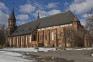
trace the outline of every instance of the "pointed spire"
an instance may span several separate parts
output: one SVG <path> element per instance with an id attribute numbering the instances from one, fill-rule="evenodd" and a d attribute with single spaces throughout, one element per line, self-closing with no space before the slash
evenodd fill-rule
<path id="1" fill-rule="evenodd" d="M 16 20 L 15 17 L 14 12 L 14 8 L 12 8 L 12 10 L 11 14 L 9 18 L 9 20 Z"/>
<path id="2" fill-rule="evenodd" d="M 37 19 L 41 18 L 40 17 L 39 14 L 39 10 L 38 13 Z"/>
<path id="3" fill-rule="evenodd" d="M 74 21 L 78 21 L 77 16 L 75 14 Z"/>

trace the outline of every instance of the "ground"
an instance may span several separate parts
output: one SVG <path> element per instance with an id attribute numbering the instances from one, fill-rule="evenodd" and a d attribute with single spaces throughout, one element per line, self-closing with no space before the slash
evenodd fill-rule
<path id="1" fill-rule="evenodd" d="M 47 48 L 42 48 L 38 49 L 38 51 L 36 51 L 37 49 L 32 48 L 24 48 L 22 49 L 18 48 L 20 49 L 15 48 L 11 49 L 7 48 L 9 49 L 5 48 L 7 49 L 1 49 L 5 51 L 1 51 L 0 54 L 0 61 L 3 62 L 52 62 L 50 61 L 55 62 L 93 62 L 93 57 L 90 55 L 93 54 L 93 48 L 89 48 L 75 49 L 70 49 L 70 48 L 66 50 L 61 49 L 57 50 L 54 49 L 56 48 L 51 49 Z M 30 51 L 32 49 L 33 51 Z M 7 52 L 8 53 L 5 52 L 6 50 Z M 8 52 L 11 51 L 13 52 Z M 35 51 L 34 53 L 34 49 Z M 15 53 L 16 52 L 18 53 Z"/>
<path id="2" fill-rule="evenodd" d="M 20 58 L 21 54 L 15 53 L 10 52 L 0 51 L 0 62 L 32 62 L 29 60 L 25 59 L 21 57 Z"/>

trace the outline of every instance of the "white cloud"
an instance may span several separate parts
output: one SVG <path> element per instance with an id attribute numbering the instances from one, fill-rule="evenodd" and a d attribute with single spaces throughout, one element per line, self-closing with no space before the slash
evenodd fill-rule
<path id="1" fill-rule="evenodd" d="M 8 25 L 8 21 L 9 15 L 5 13 L 0 10 L 0 24 L 5 24 L 7 26 Z"/>
<path id="2" fill-rule="evenodd" d="M 4 25 L 8 26 L 8 22 L 9 14 L 8 15 L 9 11 L 9 10 L 6 5 L 2 2 L 0 2 L 0 24 L 6 24 Z"/>
<path id="3" fill-rule="evenodd" d="M 93 11 L 91 14 L 84 14 L 83 17 L 85 18 L 89 17 L 93 15 Z"/>
<path id="4" fill-rule="evenodd" d="M 21 25 L 27 23 L 27 21 L 21 20 L 16 22 L 17 25 Z"/>
<path id="5" fill-rule="evenodd" d="M 28 22 L 29 16 L 28 14 L 20 14 L 16 16 L 16 19 L 19 20 L 15 23 L 18 25 L 20 25 Z"/>
<path id="6" fill-rule="evenodd" d="M 26 14 L 19 14 L 21 15 L 17 15 L 16 18 L 19 20 L 25 20 L 29 19 L 29 16 Z"/>
<path id="7" fill-rule="evenodd" d="M 93 12 L 90 14 L 87 13 L 82 15 L 82 19 L 80 19 L 81 24 L 84 26 L 86 26 L 86 24 L 87 18 L 88 18 L 93 15 Z"/>
<path id="8" fill-rule="evenodd" d="M 36 7 L 36 9 L 40 9 L 38 10 L 43 9 L 47 6 L 36 2 L 34 4 L 34 7 Z"/>
<path id="9" fill-rule="evenodd" d="M 30 4 L 24 4 L 26 5 L 21 5 L 19 11 L 26 13 L 33 13 L 31 12 L 35 11 L 35 7 Z"/>
<path id="10" fill-rule="evenodd" d="M 5 4 L 1 2 L 0 2 L 0 10 L 2 10 L 6 12 L 7 14 L 9 9 L 5 6 Z"/>
<path id="11" fill-rule="evenodd" d="M 52 9 L 54 10 L 46 11 L 39 10 L 40 18 L 44 17 L 55 14 L 62 12 L 59 10 L 58 10 Z M 35 11 L 37 12 L 33 14 L 36 18 L 37 16 L 38 11 Z"/>
<path id="12" fill-rule="evenodd" d="M 76 13 L 77 14 L 83 14 L 93 9 L 93 0 L 74 0 L 74 1 L 69 7 L 69 8 L 71 11 Z"/>
<path id="13" fill-rule="evenodd" d="M 70 4 L 67 2 L 65 2 L 64 5 L 67 6 Z"/>
<path id="14" fill-rule="evenodd" d="M 52 3 L 47 3 L 49 4 L 45 7 L 49 8 L 53 8 L 57 7 L 58 3 L 50 2 Z"/>

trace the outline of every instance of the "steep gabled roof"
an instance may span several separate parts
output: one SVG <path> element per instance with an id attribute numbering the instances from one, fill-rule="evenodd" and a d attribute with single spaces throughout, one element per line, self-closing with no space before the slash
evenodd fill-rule
<path id="1" fill-rule="evenodd" d="M 34 22 L 34 21 L 27 23 L 19 26 L 15 32 L 11 34 L 13 35 L 10 36 L 17 36 L 27 34 L 31 33 L 37 28 L 39 24 L 38 21 Z"/>
<path id="2" fill-rule="evenodd" d="M 38 19 L 34 21 L 32 21 L 30 22 L 19 26 L 17 29 L 11 36 L 15 36 L 27 34 L 32 33 L 36 28 L 40 29 L 38 28 L 43 28 L 48 27 L 61 25 L 71 23 L 74 21 L 74 16 L 71 11 L 67 11 L 62 13 L 61 13 L 50 16 Z M 38 26 L 38 27 L 37 28 L 37 26 Z"/>
<path id="3" fill-rule="evenodd" d="M 43 28 L 53 26 L 61 25 L 71 23 L 74 21 L 74 16 L 71 11 L 68 11 L 64 12 L 50 16 L 43 18 L 39 19 L 40 23 L 39 28 Z"/>

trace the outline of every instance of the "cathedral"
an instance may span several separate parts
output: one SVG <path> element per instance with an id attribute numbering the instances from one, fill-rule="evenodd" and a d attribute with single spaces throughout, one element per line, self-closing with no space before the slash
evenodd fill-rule
<path id="1" fill-rule="evenodd" d="M 24 48 L 25 47 L 56 47 L 54 48 L 59 47 L 73 47 L 71 46 L 75 45 L 75 47 L 83 47 L 90 46 L 90 42 L 85 39 L 89 37 L 86 37 L 86 36 L 84 28 L 81 24 L 79 20 L 78 20 L 76 15 L 73 14 L 70 10 L 60 13 L 46 17 L 42 18 L 41 19 L 38 12 L 37 18 L 36 20 L 23 24 L 19 26 L 16 25 L 16 20 L 14 12 L 14 10 L 13 8 L 10 16 L 8 20 L 8 27 L 6 31 L 7 32 L 6 43 L 6 47 Z M 69 30 L 64 30 L 66 29 L 72 29 L 76 32 L 80 32 L 80 36 L 82 36 L 82 41 L 81 41 L 77 43 L 74 39 L 74 37 L 76 36 L 69 34 L 71 35 L 66 34 L 65 35 L 66 31 L 71 31 Z M 68 36 L 72 36 L 71 38 L 69 37 L 68 39 Z M 73 39 L 71 39 L 72 37 Z M 68 40 L 69 38 L 69 42 Z M 74 40 L 74 43 L 73 41 Z"/>

